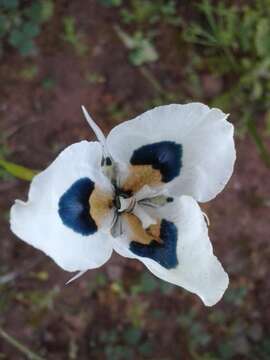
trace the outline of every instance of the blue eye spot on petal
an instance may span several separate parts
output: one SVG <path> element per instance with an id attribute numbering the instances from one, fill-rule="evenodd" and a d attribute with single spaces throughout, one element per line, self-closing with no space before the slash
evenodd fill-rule
<path id="1" fill-rule="evenodd" d="M 146 257 L 150 258 L 154 260 L 167 269 L 171 269 L 176 267 L 178 265 L 178 261 L 176 253 L 177 239 L 177 229 L 174 223 L 168 221 L 163 219 L 161 223 L 160 233 L 160 237 L 164 242 L 161 244 L 153 240 L 149 245 L 140 244 L 140 243 L 132 241 L 130 244 L 130 250 L 135 254 L 142 257 Z"/>
<path id="2" fill-rule="evenodd" d="M 172 180 L 180 174 L 180 170 L 182 166 L 182 145 L 176 143 L 172 141 L 162 141 L 156 143 L 145 145 L 135 150 L 129 162 L 133 165 L 152 165 L 153 168 L 159 170 L 162 176 L 162 181 L 166 183 Z"/>
<path id="3" fill-rule="evenodd" d="M 97 226 L 94 220 L 91 218 L 90 213 L 89 197 L 94 189 L 94 183 L 88 178 L 82 178 L 73 183 L 72 185 L 61 197 L 59 201 L 59 205 L 58 212 L 61 219 L 63 223 L 74 231 L 81 234 L 86 236 L 95 233 L 97 230 Z"/>

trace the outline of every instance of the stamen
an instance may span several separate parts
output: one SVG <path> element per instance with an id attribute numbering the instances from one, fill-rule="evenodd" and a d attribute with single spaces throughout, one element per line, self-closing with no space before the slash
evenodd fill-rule
<path id="1" fill-rule="evenodd" d="M 102 170 L 105 175 L 105 176 L 109 178 L 113 184 L 117 184 L 118 181 L 117 176 L 117 165 L 112 159 L 107 146 L 106 142 L 106 138 L 102 131 L 94 121 L 89 114 L 84 106 L 82 104 L 82 110 L 87 122 L 92 129 L 101 145 L 102 146 L 103 154 L 101 161 Z"/>
<path id="2" fill-rule="evenodd" d="M 65 285 L 67 285 L 74 281 L 86 273 L 88 270 L 83 270 L 85 271 L 80 271 L 76 274 L 69 280 L 67 281 Z"/>
<path id="3" fill-rule="evenodd" d="M 136 201 L 133 197 L 131 198 L 124 198 L 120 196 L 119 199 L 120 204 L 120 208 L 118 210 L 119 213 L 126 211 L 127 212 L 131 212 L 133 209 L 136 203 Z"/>
<path id="4" fill-rule="evenodd" d="M 106 157 L 109 156 L 109 153 L 106 142 L 106 138 L 102 131 L 94 121 L 89 114 L 84 106 L 82 105 L 81 107 L 86 120 L 91 128 L 95 134 L 97 138 L 97 139 L 101 144 L 103 148 L 103 150 L 106 155 Z"/>
<path id="5" fill-rule="evenodd" d="M 117 215 L 116 220 L 113 225 L 111 229 L 111 235 L 116 238 L 119 237 L 121 237 L 123 233 L 123 227 L 122 220 L 121 216 L 118 216 Z"/>
<path id="6" fill-rule="evenodd" d="M 210 226 L 210 222 L 209 218 L 206 213 L 202 212 L 203 215 L 205 219 L 208 226 Z"/>
<path id="7" fill-rule="evenodd" d="M 157 208 L 165 205 L 174 201 L 175 200 L 171 197 L 168 197 L 164 195 L 158 195 L 160 196 L 151 197 L 140 200 L 138 203 L 142 205 L 154 208 Z"/>

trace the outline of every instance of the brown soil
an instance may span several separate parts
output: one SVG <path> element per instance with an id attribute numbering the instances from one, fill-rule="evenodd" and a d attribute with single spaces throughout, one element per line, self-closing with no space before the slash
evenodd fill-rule
<path id="1" fill-rule="evenodd" d="M 224 338 L 228 342 L 236 342 L 238 349 L 230 359 L 249 359 L 248 352 L 269 336 L 270 312 L 269 308 L 270 286 L 268 279 L 270 256 L 270 190 L 269 171 L 259 157 L 251 140 L 247 137 L 237 140 L 237 161 L 234 174 L 225 191 L 205 207 L 211 221 L 210 234 L 215 250 L 231 277 L 231 290 L 246 292 L 224 300 L 213 308 L 205 308 L 195 296 L 179 288 L 171 288 L 163 293 L 159 288 L 152 292 L 134 295 L 130 289 L 136 285 L 145 268 L 136 261 L 124 259 L 114 254 L 111 260 L 103 268 L 89 272 L 79 280 L 66 287 L 65 283 L 70 275 L 62 271 L 49 259 L 36 250 L 21 242 L 10 233 L 8 222 L 8 211 L 15 198 L 26 198 L 29 184 L 15 179 L 1 180 L 0 187 L 0 232 L 1 236 L 0 269 L 2 274 L 17 271 L 20 275 L 0 288 L 0 325 L 10 334 L 47 359 L 123 359 L 108 355 L 109 340 L 102 340 L 102 334 L 110 332 L 121 334 L 116 342 L 118 346 L 123 346 L 123 337 L 129 326 L 141 329 L 142 341 L 151 342 L 152 351 L 149 355 L 138 352 L 137 345 L 129 346 L 135 353 L 129 358 L 144 359 L 204 359 L 196 356 L 211 352 L 214 360 L 222 358 L 218 349 Z M 118 18 L 117 12 L 99 5 L 94 1 L 79 2 L 59 1 L 51 29 L 47 27 L 44 37 L 40 38 L 40 53 L 36 58 L 23 60 L 16 53 L 8 52 L 0 65 L 0 126 L 1 136 L 7 148 L 9 160 L 36 169 L 43 169 L 68 144 L 84 139 L 93 139 L 93 135 L 84 121 L 80 109 L 81 104 L 85 105 L 105 132 L 109 131 L 114 125 L 143 111 L 157 95 L 149 82 L 144 78 L 139 70 L 128 63 L 127 52 L 112 28 Z M 181 79 L 183 75 L 177 66 L 179 51 L 174 49 L 168 57 L 168 39 L 174 35 L 165 27 L 159 41 L 160 61 L 149 67 L 163 85 L 171 91 L 182 86 Z M 86 56 L 80 57 L 70 45 L 63 42 L 59 36 L 62 15 L 75 15 L 79 31 L 85 34 L 84 38 L 89 50 Z M 196 321 L 203 325 L 211 337 L 211 343 L 192 347 L 192 333 L 182 325 L 180 317 L 190 313 L 192 308 L 196 313 Z M 0 359 L 24 359 L 23 355 L 0 337 Z M 28 81 L 20 77 L 20 70 L 32 63 L 38 65 L 38 77 Z M 97 73 L 101 74 L 105 82 L 93 84 L 86 77 Z M 210 321 L 217 314 L 224 314 L 225 320 L 221 325 Z M 53 79 L 55 85 L 49 90 L 42 85 L 47 78 Z M 100 273 L 106 274 L 106 284 L 97 285 Z M 252 358 L 264 359 L 260 354 Z"/>

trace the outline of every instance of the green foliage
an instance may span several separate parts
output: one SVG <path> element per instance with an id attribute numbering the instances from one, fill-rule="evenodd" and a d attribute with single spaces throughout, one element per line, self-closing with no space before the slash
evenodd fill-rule
<path id="1" fill-rule="evenodd" d="M 98 273 L 88 284 L 88 290 L 90 294 L 91 295 L 96 293 L 100 290 L 107 287 L 108 283 L 108 279 L 106 275 L 105 274 L 101 272 L 102 273 Z"/>
<path id="2" fill-rule="evenodd" d="M 155 278 L 150 274 L 146 273 L 144 273 L 140 278 L 138 282 L 139 283 L 137 283 L 131 287 L 131 292 L 133 295 L 140 294 L 145 294 L 150 293 L 158 289 L 158 285 L 159 283 L 157 279 Z"/>
<path id="3" fill-rule="evenodd" d="M 106 78 L 101 74 L 97 72 L 88 72 L 86 75 L 86 80 L 91 84 L 102 84 L 102 83 L 106 82 Z"/>
<path id="4" fill-rule="evenodd" d="M 121 17 L 124 23 L 144 23 L 155 24 L 161 21 L 173 25 L 179 25 L 181 22 L 181 17 L 177 14 L 176 3 L 174 0 L 132 0 L 130 6 L 121 10 Z"/>
<path id="5" fill-rule="evenodd" d="M 99 0 L 97 1 L 103 5 L 110 7 L 117 7 L 121 5 L 122 5 L 122 0 Z"/>
<path id="6" fill-rule="evenodd" d="M 48 76 L 48 77 L 43 78 L 42 82 L 41 83 L 41 87 L 42 85 L 43 89 L 47 90 L 51 90 L 55 87 L 56 83 L 56 82 L 53 78 Z"/>
<path id="7" fill-rule="evenodd" d="M 158 60 L 159 56 L 152 42 L 150 37 L 145 37 L 142 32 L 136 31 L 132 36 L 122 30 L 120 27 L 115 27 L 118 35 L 122 41 L 126 48 L 130 50 L 129 57 L 131 64 L 136 66 L 140 66 L 144 64 L 154 62 Z"/>
<path id="8" fill-rule="evenodd" d="M 35 39 L 40 33 L 42 24 L 48 21 L 52 17 L 54 9 L 54 4 L 52 0 L 41 0 L 25 2 L 21 0 L 0 0 L 0 56 L 3 52 L 7 43 L 17 50 L 22 56 L 34 54 L 38 51 L 35 43 Z"/>
<path id="9" fill-rule="evenodd" d="M 233 76 L 234 80 L 228 88 L 219 96 L 214 99 L 212 105 L 221 107 L 226 111 L 233 110 L 239 114 L 238 128 L 240 132 L 248 131 L 252 136 L 265 163 L 270 167 L 270 157 L 254 123 L 260 112 L 265 112 L 269 109 L 270 101 L 270 29 L 269 14 L 270 4 L 269 0 L 264 1 L 258 0 L 247 6 L 228 5 L 223 1 L 214 4 L 212 0 L 202 0 L 197 8 L 201 21 L 191 22 L 184 25 L 183 40 L 196 45 L 195 52 L 200 53 L 200 61 L 196 68 L 200 71 L 204 70 L 218 76 Z"/>
<path id="10" fill-rule="evenodd" d="M 235 305 L 236 306 L 242 306 L 248 293 L 248 291 L 247 287 L 243 286 L 238 286 L 240 287 L 230 287 L 226 292 L 224 296 L 224 300 Z"/>
<path id="11" fill-rule="evenodd" d="M 20 70 L 19 73 L 20 77 L 24 80 L 32 80 L 37 76 L 38 72 L 38 67 L 35 65 L 29 65 L 31 66 L 27 66 Z"/>
<path id="12" fill-rule="evenodd" d="M 0 158 L 0 170 L 2 169 L 7 173 L 19 179 L 25 180 L 27 181 L 31 181 L 33 177 L 37 174 L 37 171 L 21 166 L 11 162 L 7 161 L 2 158 Z"/>
<path id="13" fill-rule="evenodd" d="M 78 55 L 82 56 L 85 55 L 88 49 L 86 44 L 81 33 L 78 33 L 76 29 L 75 19 L 74 18 L 70 16 L 66 16 L 63 20 L 63 25 L 64 33 L 62 37 L 66 42 L 73 46 Z"/>
<path id="14" fill-rule="evenodd" d="M 188 313 L 182 314 L 177 319 L 181 329 L 183 329 L 187 332 L 188 344 L 189 348 L 191 352 L 196 350 L 200 347 L 204 347 L 210 343 L 211 339 L 211 335 L 207 331 L 205 327 L 201 321 L 196 319 L 197 315 L 197 311 L 195 309 L 191 309 Z"/>
<path id="15" fill-rule="evenodd" d="M 33 314 L 30 315 L 41 315 L 46 314 L 47 310 L 52 310 L 54 307 L 55 300 L 59 294 L 60 290 L 58 286 L 54 286 L 54 288 L 49 291 L 45 291 L 33 290 L 30 291 L 18 292 L 15 296 L 16 299 L 23 302 L 31 308 Z"/>
<path id="16" fill-rule="evenodd" d="M 171 293 L 174 288 L 174 286 L 159 279 L 155 277 L 151 274 L 147 272 L 145 272 L 139 277 L 137 282 L 131 286 L 130 291 L 132 295 L 146 294 L 150 294 L 153 292 L 158 291 L 164 294 L 168 294 Z"/>
<path id="17" fill-rule="evenodd" d="M 151 356 L 153 350 L 153 346 L 151 342 L 144 337 L 143 331 L 139 328 L 129 325 L 123 328 L 118 328 L 110 330 L 104 330 L 100 335 L 98 341 L 100 345 L 98 347 L 102 349 L 105 353 L 106 359 L 111 360 L 124 360 L 137 359 L 143 356 Z"/>

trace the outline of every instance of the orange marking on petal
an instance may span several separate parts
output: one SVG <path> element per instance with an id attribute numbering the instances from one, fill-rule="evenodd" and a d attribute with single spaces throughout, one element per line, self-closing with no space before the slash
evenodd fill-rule
<path id="1" fill-rule="evenodd" d="M 160 238 L 160 227 L 161 223 L 160 220 L 157 224 L 153 224 L 149 226 L 146 230 L 147 230 L 147 233 L 151 234 L 154 238 L 156 241 L 161 242 L 163 241 Z"/>
<path id="2" fill-rule="evenodd" d="M 123 216 L 127 223 L 129 227 L 131 240 L 145 245 L 148 245 L 154 240 L 158 242 L 163 242 L 160 238 L 160 222 L 152 225 L 146 229 L 143 228 L 141 220 L 138 217 L 131 213 L 125 213 L 121 216 Z"/>
<path id="3" fill-rule="evenodd" d="M 155 169 L 150 165 L 134 165 L 129 167 L 129 174 L 124 183 L 122 187 L 124 191 L 131 191 L 134 193 L 141 189 L 142 187 L 146 185 L 153 186 L 157 186 L 162 184 L 162 176 L 159 170 Z"/>
<path id="4" fill-rule="evenodd" d="M 90 214 L 98 226 L 102 226 L 101 225 L 103 221 L 109 214 L 113 206 L 113 199 L 112 194 L 103 191 L 97 187 L 95 185 L 95 187 L 89 199 L 90 209 Z"/>

